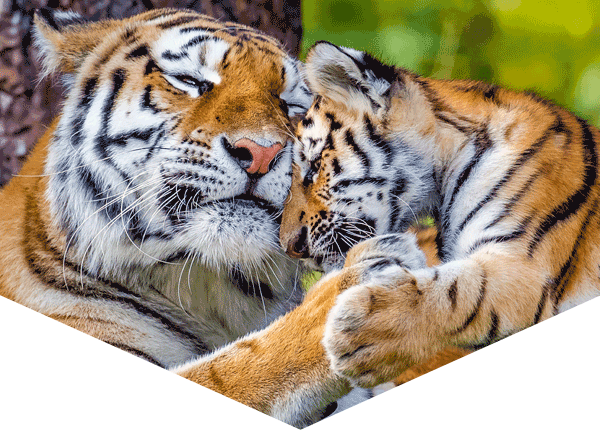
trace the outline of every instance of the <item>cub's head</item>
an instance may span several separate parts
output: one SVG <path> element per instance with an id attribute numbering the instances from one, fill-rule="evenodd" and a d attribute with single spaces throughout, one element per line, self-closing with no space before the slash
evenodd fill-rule
<path id="1" fill-rule="evenodd" d="M 281 243 L 291 256 L 313 257 L 325 270 L 341 265 L 347 251 L 357 242 L 377 234 L 402 231 L 415 221 L 418 213 L 428 206 L 432 191 L 431 175 L 432 169 L 406 142 L 418 120 L 413 112 L 405 113 L 411 103 L 410 98 L 413 75 L 406 71 L 387 66 L 365 53 L 319 41 L 309 52 L 306 65 L 307 81 L 315 96 L 314 102 L 299 125 L 295 144 L 292 185 L 289 199 L 284 210 L 280 235 Z"/>
<path id="2" fill-rule="evenodd" d="M 251 28 L 231 23 L 223 23 L 187 10 L 155 10 L 126 19 L 87 23 L 78 14 L 41 10 L 35 16 L 35 39 L 47 73 L 60 73 L 66 86 L 66 100 L 50 141 L 46 172 L 50 176 L 47 195 L 57 227 L 67 233 L 69 249 L 83 259 L 88 269 L 109 270 L 125 261 L 140 265 L 189 257 L 209 265 L 256 265 L 277 250 L 278 217 L 290 186 L 292 157 L 290 117 L 306 112 L 312 98 L 302 79 L 300 66 L 275 40 Z"/>

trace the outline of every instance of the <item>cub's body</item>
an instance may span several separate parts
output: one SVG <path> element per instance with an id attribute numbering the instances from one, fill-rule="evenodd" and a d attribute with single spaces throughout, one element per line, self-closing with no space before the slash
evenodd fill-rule
<path id="1" fill-rule="evenodd" d="M 307 78 L 316 98 L 299 128 L 291 196 L 283 216 L 281 238 L 291 255 L 313 256 L 325 266 L 358 270 L 351 288 L 340 295 L 328 320 L 324 342 L 335 371 L 366 387 L 391 378 L 412 364 L 420 363 L 447 347 L 480 348 L 600 295 L 600 190 L 598 174 L 599 130 L 567 111 L 530 94 L 521 94 L 483 83 L 463 81 L 438 81 L 382 64 L 368 54 L 322 42 L 314 46 L 307 57 Z M 429 269 L 409 233 L 402 233 L 416 217 L 425 213 L 436 219 L 441 263 Z M 375 236 L 349 250 L 356 242 Z"/>

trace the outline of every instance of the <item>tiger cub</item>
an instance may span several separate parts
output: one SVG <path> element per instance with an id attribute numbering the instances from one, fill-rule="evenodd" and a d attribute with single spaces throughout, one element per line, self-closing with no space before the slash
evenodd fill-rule
<path id="1" fill-rule="evenodd" d="M 515 92 L 480 82 L 435 80 L 418 76 L 406 70 L 385 65 L 366 53 L 320 41 L 309 52 L 306 65 L 307 79 L 316 99 L 299 126 L 290 200 L 285 207 L 279 238 L 292 256 L 312 257 L 325 268 L 346 267 L 335 276 L 346 279 L 333 284 L 321 283 L 322 294 L 338 295 L 327 321 L 323 342 L 334 371 L 356 385 L 371 386 L 394 377 L 411 365 L 422 363 L 447 347 L 480 348 L 600 295 L 600 229 L 598 171 L 598 145 L 600 131 L 574 115 L 534 95 Z M 428 268 L 410 233 L 403 233 L 411 222 L 425 213 L 432 214 L 437 227 L 441 264 Z"/>
<path id="2" fill-rule="evenodd" d="M 46 10 L 36 12 L 34 36 L 47 72 L 60 74 L 65 84 L 66 94 L 62 112 L 35 147 L 19 176 L 0 191 L 0 291 L 1 295 L 297 427 L 310 424 L 332 410 L 326 406 L 350 389 L 349 383 L 331 372 L 321 344 L 326 311 L 314 305 L 315 297 L 282 318 L 303 299 L 297 263 L 285 255 L 278 243 L 279 217 L 291 183 L 291 117 L 305 112 L 312 100 L 299 62 L 288 55 L 277 41 L 251 28 L 232 23 L 223 23 L 187 10 L 153 10 L 127 19 L 87 22 L 78 14 Z"/>

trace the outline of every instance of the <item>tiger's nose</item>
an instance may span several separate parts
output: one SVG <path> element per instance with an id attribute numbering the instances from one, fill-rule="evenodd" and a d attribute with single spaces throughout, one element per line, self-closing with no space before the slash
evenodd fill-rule
<path id="1" fill-rule="evenodd" d="M 286 253 L 291 256 L 297 258 L 306 258 L 310 257 L 308 246 L 308 230 L 306 226 L 304 226 L 286 243 L 282 242 L 282 246 L 286 249 Z"/>
<path id="2" fill-rule="evenodd" d="M 234 143 L 233 147 L 238 149 L 235 154 L 232 154 L 238 163 L 250 174 L 266 174 L 272 166 L 270 165 L 278 153 L 283 149 L 283 145 L 280 143 L 276 143 L 270 147 L 266 147 L 259 145 L 254 141 L 247 138 L 242 138 Z"/>

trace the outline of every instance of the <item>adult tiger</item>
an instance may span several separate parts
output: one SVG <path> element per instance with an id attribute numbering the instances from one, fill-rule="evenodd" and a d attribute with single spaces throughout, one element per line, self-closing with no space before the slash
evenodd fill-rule
<path id="1" fill-rule="evenodd" d="M 216 20 L 185 10 L 154 10 L 126 19 L 89 23 L 76 14 L 41 9 L 35 16 L 35 42 L 40 49 L 46 73 L 60 72 L 67 88 L 63 110 L 33 151 L 21 172 L 0 193 L 0 294 L 15 301 L 298 427 L 319 420 L 329 403 L 348 390 L 350 385 L 329 371 L 320 342 L 322 326 L 313 326 L 311 301 L 262 331 L 257 331 L 298 304 L 302 297 L 297 264 L 281 251 L 277 240 L 278 218 L 291 181 L 290 117 L 306 111 L 312 97 L 303 81 L 300 63 L 288 56 L 277 41 L 248 27 Z"/>
<path id="2" fill-rule="evenodd" d="M 344 270 L 335 276 L 347 280 L 321 285 L 322 294 L 339 295 L 327 321 L 324 344 L 335 371 L 362 386 L 372 386 L 452 345 L 477 349 L 600 295 L 599 239 L 598 130 L 576 116 L 532 94 L 518 93 L 480 82 L 433 80 L 384 64 L 365 53 L 323 42 L 314 45 L 307 57 L 307 79 L 316 99 L 299 127 L 291 199 L 284 211 L 280 237 L 291 255 L 312 256 L 325 267 L 339 267 L 349 249 Z M 429 211 L 435 217 L 442 263 L 429 269 L 409 233 L 401 233 L 416 215 Z M 353 243 L 376 234 L 382 235 L 365 241 L 350 250 Z"/>

